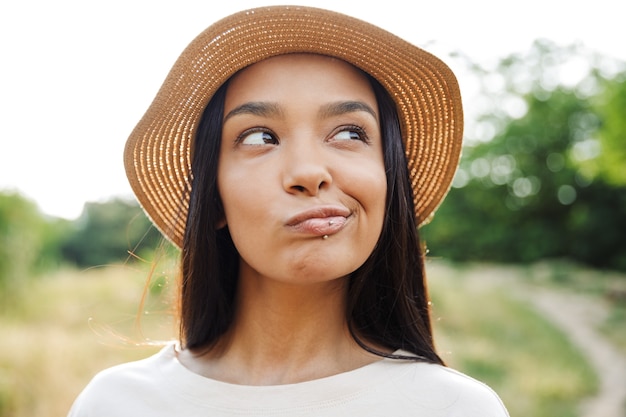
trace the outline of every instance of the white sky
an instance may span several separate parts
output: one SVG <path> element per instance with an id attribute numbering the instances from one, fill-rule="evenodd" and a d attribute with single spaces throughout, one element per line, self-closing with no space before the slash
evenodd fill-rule
<path id="1" fill-rule="evenodd" d="M 615 0 L 578 1 L 546 0 L 507 1 L 501 0 L 453 0 L 425 1 L 385 0 L 366 2 L 331 0 L 300 1 L 204 0 L 110 0 L 106 1 L 66 0 L 3 1 L 0 5 L 0 189 L 17 190 L 38 203 L 44 213 L 73 219 L 79 215 L 85 201 L 102 200 L 114 195 L 131 195 L 122 164 L 122 152 L 126 138 L 149 104 L 172 64 L 189 41 L 215 20 L 244 8 L 284 3 L 312 5 L 342 12 L 367 20 L 435 53 L 445 60 L 447 51 L 459 50 L 479 63 L 493 62 L 512 53 L 526 51 L 535 39 L 547 38 L 563 45 L 579 43 L 612 57 L 626 61 L 626 49 L 622 38 L 623 16 Z M 406 10 L 403 4 L 412 4 L 413 11 Z M 459 76 L 462 91 L 466 80 Z"/>

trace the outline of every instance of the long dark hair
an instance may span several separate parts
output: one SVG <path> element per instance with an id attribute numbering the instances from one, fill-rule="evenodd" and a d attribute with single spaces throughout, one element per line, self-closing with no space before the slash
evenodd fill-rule
<path id="1" fill-rule="evenodd" d="M 376 80 L 368 76 L 375 93 L 379 109 L 387 183 L 387 208 L 381 235 L 371 255 L 362 266 L 352 273 L 349 282 L 346 316 L 352 336 L 364 349 L 382 356 L 397 357 L 402 355 L 389 355 L 372 348 L 369 343 L 394 351 L 401 349 L 416 355 L 419 360 L 443 364 L 442 360 L 435 352 L 430 321 L 430 313 L 424 275 L 424 261 L 414 213 L 413 198 L 396 107 L 386 91 Z M 218 228 L 223 212 L 217 186 L 217 174 L 226 83 L 215 94 L 205 109 L 196 134 L 192 164 L 192 184 L 188 217 L 181 255 L 180 322 L 180 335 L 183 346 L 192 349 L 209 349 L 228 329 L 233 321 L 238 275 L 239 255 L 234 246 L 227 227 Z"/>

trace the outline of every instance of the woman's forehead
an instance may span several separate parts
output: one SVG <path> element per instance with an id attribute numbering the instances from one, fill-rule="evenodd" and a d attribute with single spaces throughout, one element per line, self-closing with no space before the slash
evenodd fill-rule
<path id="1" fill-rule="evenodd" d="M 330 101 L 357 100 L 376 104 L 376 98 L 369 80 L 363 72 L 352 65 L 339 59 L 322 55 L 310 54 L 287 54 L 268 58 L 251 65 L 237 73 L 229 82 L 226 98 L 225 109 L 233 108 L 243 102 L 262 100 L 263 98 L 289 101 L 299 98 L 304 105 L 308 102 L 313 103 L 317 100 L 322 100 L 326 97 Z"/>

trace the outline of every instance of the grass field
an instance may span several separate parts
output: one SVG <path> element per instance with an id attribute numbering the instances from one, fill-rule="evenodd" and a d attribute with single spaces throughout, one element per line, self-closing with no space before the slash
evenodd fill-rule
<path id="1" fill-rule="evenodd" d="M 430 271 L 431 289 L 438 344 L 449 364 L 488 383 L 497 391 L 509 409 L 511 416 L 562 417 L 577 417 L 579 401 L 595 392 L 598 382 L 590 366 L 562 332 L 547 321 L 526 302 L 522 301 L 516 291 L 521 291 L 514 283 L 519 279 L 520 271 L 509 268 L 483 267 L 469 269 L 444 267 L 436 264 Z M 505 284 L 495 285 L 504 280 Z"/>
<path id="2" fill-rule="evenodd" d="M 145 288 L 146 270 L 120 266 L 109 266 L 87 271 L 66 270 L 31 282 L 9 297 L 1 310 L 0 327 L 3 342 L 0 346 L 0 417 L 34 417 L 65 416 L 75 397 L 97 371 L 118 363 L 147 356 L 159 349 L 155 346 L 137 345 L 136 341 L 170 339 L 176 333 L 169 309 L 171 300 L 165 277 L 157 271 L 154 282 L 148 286 L 144 312 L 137 314 Z M 428 266 L 437 345 L 448 364 L 488 383 L 500 394 L 513 416 L 575 417 L 579 401 L 595 392 L 597 381 L 588 364 L 561 333 L 515 295 L 515 289 L 488 283 L 498 279 L 503 270 L 486 266 L 478 271 L 489 279 L 479 280 L 474 266 L 471 276 L 462 268 L 433 263 Z M 142 323 L 141 331 L 136 322 L 139 317 Z"/>

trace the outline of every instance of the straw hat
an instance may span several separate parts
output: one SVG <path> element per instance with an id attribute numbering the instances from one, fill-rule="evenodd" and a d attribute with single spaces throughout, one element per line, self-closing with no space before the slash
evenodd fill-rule
<path id="1" fill-rule="evenodd" d="M 316 53 L 340 58 L 368 73 L 379 81 L 396 103 L 403 135 L 418 224 L 426 224 L 449 190 L 460 157 L 463 125 L 462 105 L 458 84 L 452 71 L 438 58 L 382 29 L 360 20 L 331 11 L 301 6 L 272 6 L 239 12 L 216 22 L 194 39 L 177 60 L 153 102 L 128 139 L 124 156 L 126 170 L 131 186 L 144 210 L 160 231 L 178 247 L 182 244 L 188 208 L 191 156 L 194 135 L 203 111 L 216 90 L 238 70 L 269 57 L 289 53 Z"/>

